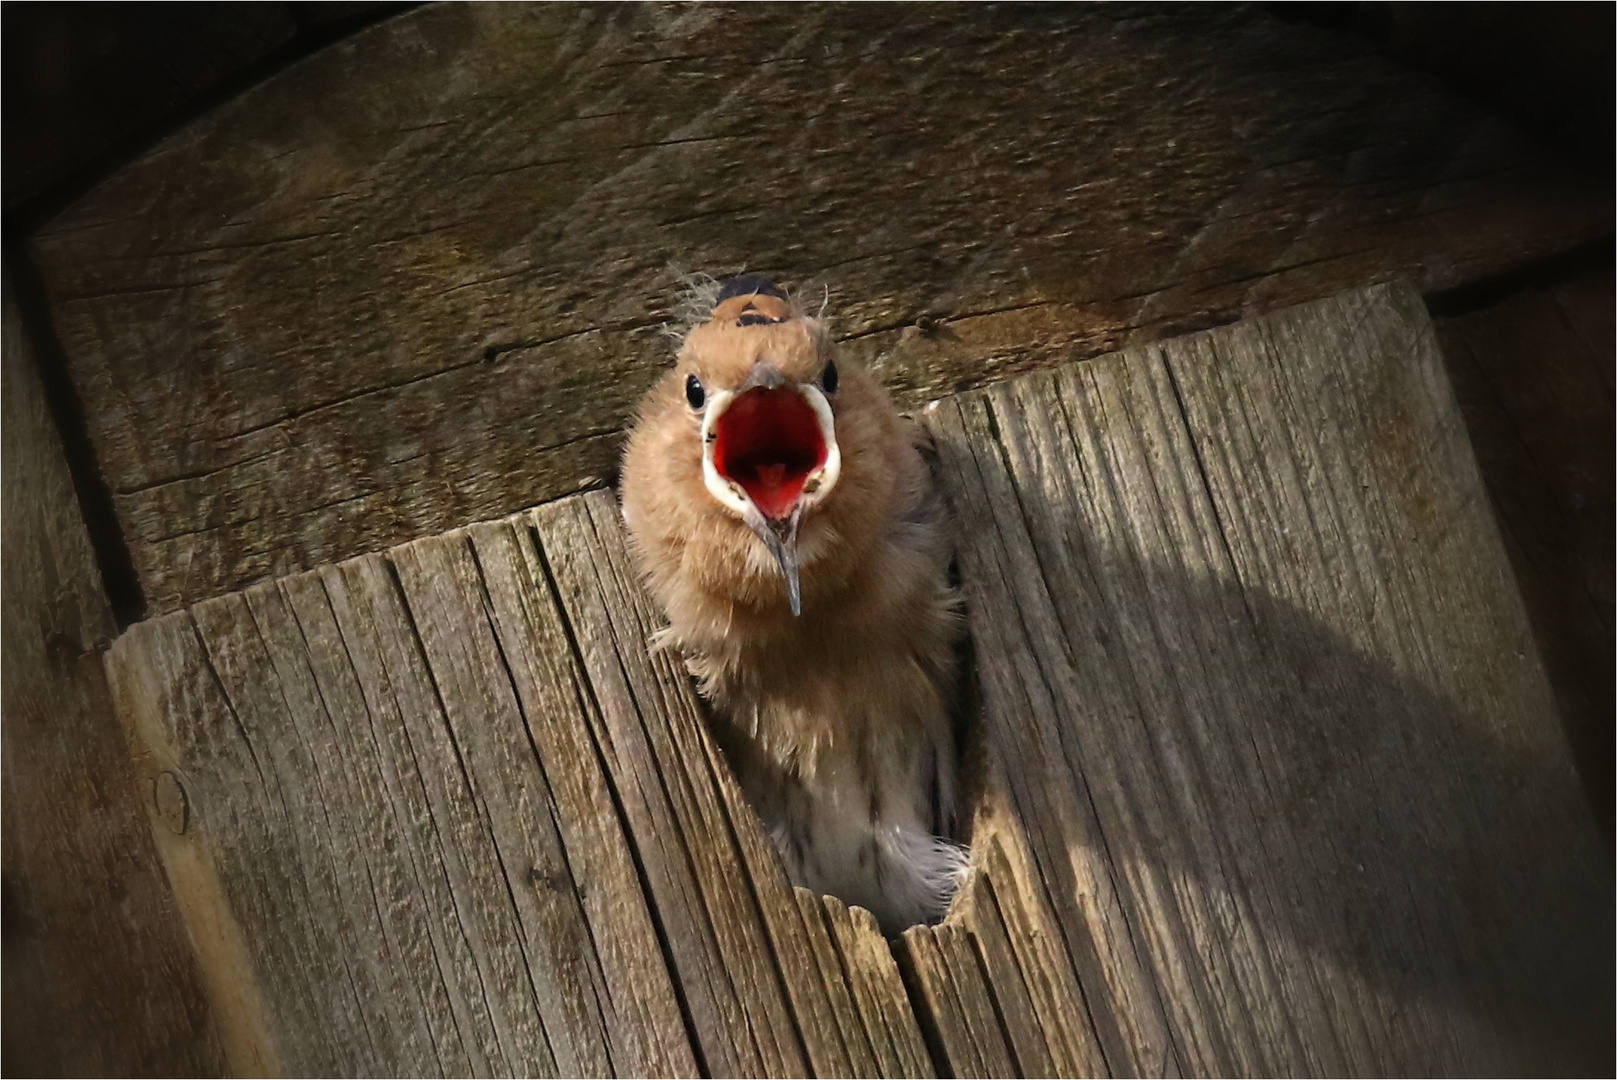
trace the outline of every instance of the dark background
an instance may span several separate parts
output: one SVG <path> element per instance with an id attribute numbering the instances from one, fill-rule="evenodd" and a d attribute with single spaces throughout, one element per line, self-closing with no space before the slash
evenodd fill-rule
<path id="1" fill-rule="evenodd" d="M 6 247 L 12 248 L 28 230 L 187 120 L 334 41 L 415 5 L 404 3 L 11 3 L 4 4 L 3 204 Z M 1283 20 L 1315 23 L 1360 34 L 1408 66 L 1430 72 L 1461 93 L 1510 119 L 1554 153 L 1609 181 L 1614 163 L 1614 5 L 1607 3 L 1272 3 L 1266 7 Z"/>

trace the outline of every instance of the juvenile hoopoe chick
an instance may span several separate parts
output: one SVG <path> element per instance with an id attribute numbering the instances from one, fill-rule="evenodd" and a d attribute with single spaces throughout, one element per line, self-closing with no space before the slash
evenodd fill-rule
<path id="1" fill-rule="evenodd" d="M 915 427 L 897 413 L 879 382 L 854 364 L 838 364 L 827 330 L 760 275 L 734 279 L 719 291 L 709 319 L 687 332 L 676 366 L 646 395 L 627 448 L 620 486 L 625 519 L 650 590 L 668 614 L 665 642 L 679 648 L 713 709 L 739 781 L 779 848 L 795 882 L 870 909 L 888 933 L 942 916 L 965 861 L 962 850 L 942 837 L 955 833 L 956 755 L 951 717 L 958 604 L 946 577 L 949 545 Z"/>

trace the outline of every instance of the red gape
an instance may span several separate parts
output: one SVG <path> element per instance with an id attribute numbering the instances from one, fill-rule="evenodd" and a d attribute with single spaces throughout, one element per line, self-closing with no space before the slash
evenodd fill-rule
<path id="1" fill-rule="evenodd" d="M 827 452 L 815 412 L 803 395 L 791 389 L 769 389 L 758 387 L 743 394 L 733 402 L 717 421 L 713 463 L 719 474 L 741 485 L 764 517 L 779 520 L 789 515 L 799 498 L 808 475 L 825 463 Z"/>

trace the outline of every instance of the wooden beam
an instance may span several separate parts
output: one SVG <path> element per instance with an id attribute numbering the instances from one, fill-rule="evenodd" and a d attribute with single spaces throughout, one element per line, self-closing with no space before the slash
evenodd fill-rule
<path id="1" fill-rule="evenodd" d="M 136 779 L 109 695 L 100 657 L 116 632 L 69 471 L 7 278 L 4 287 L 0 373 L 3 569 L 0 573 L 0 664 L 3 668 L 3 762 L 4 1012 L 6 1027 L 2 1070 L 8 1075 L 220 1075 L 227 1068 L 200 975 L 148 830 L 147 811 L 165 791 L 149 774 Z"/>
<path id="2" fill-rule="evenodd" d="M 153 613 L 611 481 L 626 419 L 671 352 L 657 331 L 678 300 L 670 263 L 719 272 L 747 265 L 828 293 L 840 337 L 908 403 L 1404 274 L 1425 290 L 1453 287 L 1610 236 L 1610 190 L 1555 166 L 1530 143 L 1350 36 L 1279 22 L 1256 7 L 814 5 L 789 9 L 447 5 L 422 7 L 313 56 L 182 130 L 48 224 L 32 244 L 146 597 Z"/>
<path id="3" fill-rule="evenodd" d="M 1617 286 L 1610 266 L 1545 286 L 1525 288 L 1498 301 L 1434 320 L 1447 366 L 1558 701 L 1580 771 L 1609 848 L 1612 841 L 1614 670 L 1617 665 L 1613 591 L 1614 510 L 1614 302 Z"/>

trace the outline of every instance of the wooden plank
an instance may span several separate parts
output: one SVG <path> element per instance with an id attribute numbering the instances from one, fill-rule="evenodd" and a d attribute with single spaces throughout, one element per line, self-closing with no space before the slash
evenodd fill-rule
<path id="1" fill-rule="evenodd" d="M 876 1043 L 887 1055 L 882 1075 L 931 1076 L 932 1069 L 891 955 L 869 915 L 825 900 L 833 932 L 811 922 L 702 720 L 688 677 L 667 655 L 649 653 L 647 643 L 657 622 L 630 562 L 615 500 L 603 493 L 555 503 L 518 518 L 532 523 L 535 550 L 565 607 L 569 634 L 590 683 L 591 721 L 653 901 L 705 1060 L 716 1072 L 742 1060 L 749 1068 L 791 1075 L 808 1061 L 817 1075 L 862 1075 Z"/>
<path id="2" fill-rule="evenodd" d="M 1000 1021 L 994 995 L 985 980 L 983 971 L 970 939 L 961 927 L 947 923 L 930 929 L 960 1007 L 961 1015 L 976 1049 L 981 1065 L 981 1077 L 1014 1077 L 1026 1074 L 1015 1064 L 1007 1033 Z"/>
<path id="3" fill-rule="evenodd" d="M 395 981 L 395 948 L 418 973 L 431 954 L 408 928 L 386 925 L 381 898 L 397 894 L 397 884 L 371 870 L 366 851 L 387 846 L 387 834 L 352 805 L 346 794 L 367 787 L 354 768 L 338 745 L 342 720 L 329 714 L 302 623 L 295 613 L 288 593 L 301 592 L 319 619 L 319 584 L 305 580 L 289 584 L 302 588 L 262 588 L 199 608 L 192 614 L 209 661 L 240 725 L 250 758 L 262 776 L 269 813 L 284 813 L 289 831 L 279 838 L 290 858 L 288 911 L 274 911 L 270 897 L 256 897 L 259 908 L 288 923 L 297 915 L 314 928 L 295 967 L 285 964 L 263 973 L 273 1007 L 303 991 L 303 974 L 314 974 L 313 984 L 341 990 L 315 999 L 314 1023 L 321 1015 L 333 1041 L 326 1047 L 301 1046 L 284 1051 L 287 1060 L 333 1067 L 350 1054 L 343 1042 L 359 1043 L 359 1052 L 347 1058 L 367 1069 L 399 1072 L 440 1063 L 419 1014 L 410 1015 L 421 996 Z"/>
<path id="4" fill-rule="evenodd" d="M 1255 6 L 970 8 L 947 5 L 740 7 L 445 5 L 420 8 L 314 56 L 218 109 L 136 161 L 49 224 L 32 245 L 145 593 L 154 612 L 604 483 L 615 472 L 621 425 L 668 355 L 656 331 L 675 301 L 668 261 L 714 270 L 748 264 L 793 282 L 825 278 L 847 351 L 871 363 L 905 403 L 1406 273 L 1427 290 L 1459 285 L 1610 235 L 1608 190 L 1557 168 L 1529 143 L 1351 38 L 1279 22 Z"/>
<path id="5" fill-rule="evenodd" d="M 176 615 L 137 627 L 114 642 L 105 659 L 109 685 L 141 778 L 166 794 L 159 812 L 162 819 L 152 831 L 179 910 L 195 948 L 231 1071 L 239 1075 L 272 1075 L 282 1071 L 282 1061 L 269 1034 L 269 1019 L 254 972 L 255 949 L 226 899 L 227 880 L 236 868 L 213 857 L 206 839 L 213 826 L 198 813 L 224 804 L 237 780 L 216 787 L 194 761 L 174 752 L 179 731 L 195 731 L 201 738 L 199 755 L 215 760 L 241 752 L 240 728 L 213 675 L 189 615 Z M 248 874 L 259 868 L 250 856 L 245 861 Z M 253 776 L 259 786 L 264 782 L 255 768 Z M 138 647 L 137 663 L 128 662 Z"/>
<path id="6" fill-rule="evenodd" d="M 905 987 L 892 948 L 882 936 L 874 915 L 862 908 L 853 908 L 854 923 L 860 938 L 861 965 L 866 971 L 866 984 L 877 999 L 890 1041 L 899 1062 L 898 1076 L 932 1078 L 938 1074 L 925 1044 L 918 1019 Z M 849 949 L 843 941 L 844 956 L 852 963 Z"/>
<path id="7" fill-rule="evenodd" d="M 254 996 L 264 1054 L 289 1072 L 420 1071 L 439 1064 L 451 1071 L 487 1071 L 504 1063 L 473 955 L 475 944 L 456 901 L 456 809 L 442 773 L 455 760 L 445 738 L 430 736 L 431 716 L 409 715 L 413 700 L 407 692 L 390 701 L 382 680 L 385 632 L 362 633 L 347 610 L 348 594 L 332 598 L 352 658 L 347 676 L 368 706 L 345 719 L 382 728 L 370 737 L 305 745 L 301 739 L 323 718 L 302 711 L 296 693 L 284 692 L 247 600 L 234 594 L 196 611 L 137 628 L 114 648 L 114 678 L 143 747 L 184 776 L 191 813 L 187 849 L 217 882 L 215 894 L 184 886 L 188 922 L 229 921 L 240 944 L 231 969 L 217 961 L 214 983 L 245 982 Z M 373 782 L 354 786 L 325 780 L 321 767 L 336 768 L 349 747 L 357 759 L 351 773 Z M 425 1030 L 397 1029 L 391 1009 L 420 1000 Z M 392 838 L 429 835 L 429 863 Z M 393 801 L 375 791 L 377 780 L 403 789 Z M 412 752 L 417 739 L 440 755 Z M 399 662 L 396 679 L 413 674 Z"/>
<path id="8" fill-rule="evenodd" d="M 847 982 L 856 1003 L 882 1076 L 930 1077 L 935 1075 L 916 1019 L 891 952 L 872 914 L 861 907 L 849 907 L 836 897 L 822 896 L 820 900 L 841 959 Z"/>
<path id="9" fill-rule="evenodd" d="M 999 1010 L 1019 1068 L 1026 1075 L 1104 1075 L 1108 1069 L 1090 1014 L 1090 1007 L 1067 955 L 1042 881 L 1023 850 L 1006 833 L 1004 813 L 998 813 L 992 830 L 983 830 L 974 844 L 981 868 L 971 885 L 958 920 L 976 939 L 990 990 L 1000 1003 Z M 1015 860 L 1008 852 L 1020 852 Z"/>
<path id="10" fill-rule="evenodd" d="M 462 767 L 475 776 L 495 775 L 502 782 L 479 786 L 476 794 L 493 839 L 501 873 L 520 918 L 518 943 L 562 1075 L 597 1075 L 612 1071 L 601 1001 L 608 997 L 559 834 L 553 798 L 529 739 L 508 666 L 490 624 L 480 572 L 465 535 L 455 535 L 397 548 L 391 556 L 415 627 L 433 674 L 433 685 L 449 717 Z"/>
<path id="11" fill-rule="evenodd" d="M 1053 858 L 1098 845 L 1183 1068 L 1198 1073 L 1321 1073 L 1598 1071 L 1609 1066 L 1611 872 L 1578 794 L 1555 711 L 1419 297 L 1408 286 L 1380 287 L 945 401 L 929 417 L 958 517 L 991 742 L 1062 758 L 1095 814 L 1065 847 L 1029 834 L 1072 953 L 1094 922 L 1072 921 Z M 1101 1015 L 1139 1008 L 1073 956 L 1110 1058 Z M 1009 790 L 1018 821 L 1071 823 L 1049 809 L 1052 783 L 1015 784 Z"/>
<path id="12" fill-rule="evenodd" d="M 829 946 L 824 927 L 812 925 L 803 911 L 801 893 L 790 884 L 773 843 L 767 838 L 754 810 L 748 805 L 724 755 L 699 718 L 688 710 L 669 715 L 668 721 L 683 731 L 685 744 L 700 749 L 705 767 L 700 784 L 712 784 L 724 813 L 780 979 L 794 1027 L 815 1076 L 862 1075 L 853 1065 L 860 1049 L 848 1040 L 864 1040 L 868 1051 L 868 1039 L 864 1033 L 849 1033 L 840 1024 L 851 1004 L 848 987 L 827 980 L 820 955 L 822 937 Z M 614 552 L 612 563 L 621 571 L 629 565 L 626 555 L 627 534 L 619 528 L 615 502 L 599 502 L 610 528 L 599 534 Z M 677 664 L 656 667 L 657 678 L 667 681 L 666 699 L 687 701 L 690 693 L 689 679 Z M 716 919 L 748 918 L 744 908 L 715 912 Z M 630 589 L 651 610 L 636 577 Z M 624 643 L 632 649 L 636 642 L 630 637 Z"/>
<path id="13" fill-rule="evenodd" d="M 976 1077 L 990 1075 L 954 981 L 932 930 L 923 926 L 909 928 L 903 935 L 903 956 L 920 1014 L 938 1055 L 947 1061 L 951 1074 L 961 1077 Z"/>
<path id="14" fill-rule="evenodd" d="M 314 758 L 321 800 L 341 805 L 332 815 L 338 837 L 351 830 L 347 844 L 338 852 L 337 872 L 348 878 L 342 912 L 356 924 L 345 947 L 357 950 L 360 968 L 382 986 L 385 1035 L 401 1067 L 470 1071 L 473 1061 L 461 1043 L 455 1016 L 465 1012 L 465 987 L 446 980 L 440 966 L 465 946 L 454 933 L 455 907 L 445 876 L 397 840 L 401 834 L 435 839 L 436 827 L 398 706 L 376 675 L 375 646 L 357 630 L 352 590 L 345 588 L 341 575 L 328 573 L 297 576 L 280 583 L 280 604 L 268 593 L 257 596 L 259 609 L 289 608 L 298 637 L 293 637 L 284 612 L 278 618 L 287 631 L 270 639 L 285 657 L 277 667 L 294 723 L 309 730 L 308 720 L 324 718 L 329 727 Z M 306 645 L 306 654 L 299 657 L 298 640 Z"/>
<path id="15" fill-rule="evenodd" d="M 238 1051 L 269 1071 L 626 1074 L 867 1075 L 879 1040 L 889 1075 L 934 1075 L 891 954 L 867 911 L 816 912 L 812 924 L 702 722 L 688 677 L 668 657 L 647 652 L 651 609 L 631 570 L 614 501 L 603 495 L 574 499 L 231 594 L 135 627 L 115 644 L 110 665 L 122 712 L 147 767 L 173 777 L 187 816 L 163 851 L 216 996 L 227 998 Z"/>
<path id="16" fill-rule="evenodd" d="M 468 531 L 487 590 L 501 658 L 509 668 L 522 706 L 528 737 L 532 739 L 557 804 L 554 813 L 591 927 L 600 928 L 594 937 L 612 1029 L 613 1063 L 621 1072 L 643 1075 L 696 1075 L 695 1061 L 653 920 L 614 799 L 614 792 L 582 714 L 588 707 L 589 685 L 569 642 L 570 630 L 529 527 L 517 519 L 475 526 Z"/>
<path id="17" fill-rule="evenodd" d="M 873 1038 L 866 1029 L 864 1020 L 854 999 L 852 987 L 839 952 L 830 935 L 828 919 L 821 896 L 798 886 L 794 892 L 815 959 L 847 1058 L 845 1076 L 881 1076 L 881 1064 L 876 1057 Z"/>
<path id="18" fill-rule="evenodd" d="M 162 873 L 146 816 L 159 789 L 137 782 L 107 689 L 101 657 L 115 630 L 66 461 L 7 278 L 4 282 L 0 377 L 3 567 L 0 571 L 0 664 L 3 668 L 3 842 L 4 922 L 3 1008 L 6 1024 L 2 1070 L 8 1075 L 220 1075 L 228 1069 L 194 958 Z"/>
<path id="19" fill-rule="evenodd" d="M 135 629 L 115 645 L 112 669 L 140 745 L 183 778 L 190 812 L 189 860 L 199 870 L 178 886 L 189 925 L 227 927 L 225 946 L 204 951 L 215 993 L 249 997 L 260 1057 L 292 1072 L 659 1074 L 694 1072 L 678 1010 L 635 880 L 608 852 L 564 852 L 554 803 L 496 637 L 465 533 L 231 595 Z M 569 823 L 568 838 L 588 842 L 610 834 L 609 820 Z M 578 805 L 576 779 L 558 805 Z"/>
<path id="20" fill-rule="evenodd" d="M 1398 683 L 1370 683 L 1366 707 L 1443 719 L 1403 736 L 1411 741 L 1397 761 L 1412 779 L 1404 807 L 1386 797 L 1367 807 L 1364 790 L 1337 789 L 1345 809 L 1365 817 L 1379 809 L 1391 835 L 1374 854 L 1405 864 L 1396 885 L 1435 894 L 1458 883 L 1466 918 L 1425 923 L 1452 932 L 1460 961 L 1447 986 L 1507 1040 L 1507 1055 L 1517 1067 L 1611 1068 L 1611 1047 L 1602 1033 L 1611 1005 L 1611 967 L 1594 945 L 1609 935 L 1610 869 L 1597 850 L 1550 694 L 1495 527 L 1485 507 L 1480 478 L 1418 297 L 1396 288 L 1342 299 L 1340 317 L 1312 331 L 1298 326 L 1302 310 L 1274 319 L 1274 338 L 1308 345 L 1290 383 L 1254 414 L 1226 386 L 1223 398 L 1175 373 L 1206 410 L 1186 409 L 1199 442 L 1216 450 L 1228 423 L 1262 428 L 1276 422 L 1318 441 L 1299 440 L 1297 459 L 1330 469 L 1324 484 L 1283 486 L 1293 518 L 1323 519 L 1322 508 L 1346 495 L 1365 517 L 1350 537 L 1363 570 L 1380 569 L 1388 605 L 1367 614 L 1364 593 L 1298 590 L 1291 574 L 1265 576 L 1272 594 L 1300 607 L 1400 677 Z M 1255 577 L 1254 561 L 1279 566 L 1298 546 L 1297 529 L 1288 538 L 1262 533 L 1231 549 L 1242 581 Z M 1213 497 L 1224 521 L 1234 520 L 1239 479 L 1204 452 Z M 1355 348 L 1383 357 L 1414 356 L 1406 366 L 1350 366 L 1346 378 L 1325 368 L 1321 358 Z M 1390 911 L 1383 914 L 1383 962 L 1394 965 L 1415 920 L 1400 926 Z M 1316 584 L 1346 553 L 1329 548 L 1313 553 Z M 1270 642 L 1289 660 L 1300 644 L 1282 622 Z M 1490 853 L 1487 879 L 1476 882 L 1476 845 L 1483 837 Z M 1365 693 L 1363 658 L 1339 685 Z M 1255 387 L 1277 379 L 1272 369 L 1241 374 Z M 1388 436 L 1394 422 L 1418 432 L 1419 443 Z M 1353 618 L 1365 618 L 1371 632 L 1348 632 Z M 1431 825 L 1413 830 L 1408 822 L 1423 810 Z M 1293 481 L 1282 459 L 1273 474 Z M 1321 697 L 1330 693 L 1317 683 L 1304 688 Z M 1412 451 L 1427 469 L 1410 469 Z M 1315 431 L 1321 413 L 1333 426 Z M 1375 885 L 1352 890 L 1367 898 Z M 1254 347 L 1237 335 L 1236 349 Z"/>
<path id="21" fill-rule="evenodd" d="M 806 1069 L 784 990 L 712 763 L 714 755 L 688 679 L 666 654 L 649 655 L 647 644 L 657 623 L 629 560 L 614 499 L 604 493 L 538 508 L 532 517 L 595 693 L 602 729 L 598 736 L 620 796 L 708 1069 L 723 1075 L 799 1075 Z"/>
<path id="22" fill-rule="evenodd" d="M 928 427 L 948 453 L 943 479 L 962 538 L 959 555 L 971 616 L 971 631 L 987 708 L 984 737 L 999 759 L 1016 765 L 1002 771 L 1008 816 L 1028 850 L 1032 870 L 1016 882 L 1017 892 L 1034 911 L 1048 904 L 1068 962 L 1085 992 L 1094 1033 L 1112 1075 L 1177 1075 L 1183 1071 L 1148 962 L 1125 914 L 1125 886 L 1108 852 L 1087 774 L 1069 762 L 1062 737 L 1079 722 L 1071 709 L 1084 698 L 1070 664 L 1053 664 L 1026 643 L 1062 641 L 1062 630 L 1051 597 L 1026 596 L 1025 576 L 1041 572 L 1026 532 L 983 527 L 986 522 L 1013 521 L 1023 512 L 1010 476 L 995 454 L 995 432 L 969 396 L 966 405 L 943 401 L 926 412 Z M 924 958 L 915 959 L 917 971 L 925 977 Z"/>
<path id="23" fill-rule="evenodd" d="M 992 886 L 986 874 L 977 874 L 969 883 L 965 900 L 970 913 L 963 921 L 970 929 L 970 947 L 974 949 L 973 963 L 980 966 L 980 981 L 1008 1049 L 1013 1075 L 1028 1077 L 1051 1077 L 1059 1075 L 1041 1024 L 1043 1019 L 1029 992 L 999 913 Z"/>

